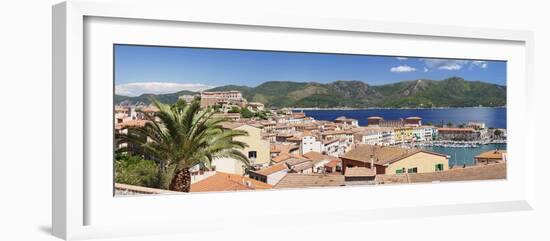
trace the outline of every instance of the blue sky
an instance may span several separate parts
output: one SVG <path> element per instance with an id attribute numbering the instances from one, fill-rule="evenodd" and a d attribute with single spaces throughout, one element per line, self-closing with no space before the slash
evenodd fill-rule
<path id="1" fill-rule="evenodd" d="M 198 91 L 217 86 L 232 84 L 237 85 L 256 86 L 267 81 L 283 80 L 287 81 L 327 83 L 338 80 L 360 80 L 372 85 L 386 84 L 405 80 L 426 79 L 439 80 L 454 76 L 458 76 L 468 80 L 475 80 L 502 85 L 506 85 L 506 62 L 500 61 L 463 60 L 422 58 L 407 58 L 392 56 L 380 56 L 306 53 L 264 51 L 234 50 L 147 46 L 115 45 L 115 87 L 117 94 L 133 96 L 145 93 L 171 93 L 186 89 Z"/>

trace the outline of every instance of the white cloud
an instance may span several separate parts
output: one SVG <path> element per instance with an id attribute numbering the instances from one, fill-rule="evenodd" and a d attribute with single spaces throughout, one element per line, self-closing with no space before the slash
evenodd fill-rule
<path id="1" fill-rule="evenodd" d="M 392 72 L 412 72 L 416 71 L 416 69 L 410 66 L 404 65 L 400 65 L 402 66 L 393 67 L 389 70 Z"/>
<path id="2" fill-rule="evenodd" d="M 405 57 L 396 57 L 397 60 L 406 60 L 409 58 Z"/>
<path id="3" fill-rule="evenodd" d="M 447 70 L 460 70 L 462 67 L 462 65 L 458 64 L 448 64 L 450 65 L 446 65 L 438 67 L 438 69 Z"/>
<path id="4" fill-rule="evenodd" d="M 422 59 L 428 69 L 432 69 L 451 70 L 461 70 L 464 65 L 468 64 L 469 61 L 465 60 L 457 60 L 437 59 Z"/>
<path id="5" fill-rule="evenodd" d="M 426 67 L 424 67 L 423 70 L 424 72 L 428 72 L 430 70 Z"/>
<path id="6" fill-rule="evenodd" d="M 472 66 L 476 66 L 484 69 L 488 67 L 488 65 L 486 61 L 472 61 Z"/>
<path id="7" fill-rule="evenodd" d="M 133 83 L 120 84 L 115 86 L 115 93 L 119 95 L 130 96 L 138 96 L 142 94 L 161 94 L 172 93 L 184 90 L 195 91 L 200 91 L 208 89 L 214 87 L 202 84 L 184 83 L 155 82 L 137 82 Z"/>
<path id="8" fill-rule="evenodd" d="M 433 69 L 448 70 L 459 70 L 465 67 L 469 66 L 470 69 L 474 67 L 478 67 L 484 69 L 488 67 L 488 63 L 485 61 L 479 61 L 459 60 L 437 59 L 420 59 L 425 63 L 425 67 L 429 70 Z"/>

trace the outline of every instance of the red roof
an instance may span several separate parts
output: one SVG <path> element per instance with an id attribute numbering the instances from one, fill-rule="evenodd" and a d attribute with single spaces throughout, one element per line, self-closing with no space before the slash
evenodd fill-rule
<path id="1" fill-rule="evenodd" d="M 216 174 L 193 184 L 191 186 L 190 192 L 202 192 L 225 191 L 251 190 L 264 189 L 269 189 L 273 187 L 268 184 L 240 175 L 218 172 Z"/>
<path id="2" fill-rule="evenodd" d="M 325 167 L 334 168 L 338 165 L 341 164 L 342 161 L 337 159 L 333 160 L 332 160 L 326 164 L 325 163 Z"/>
<path id="3" fill-rule="evenodd" d="M 283 170 L 287 170 L 288 169 L 286 164 L 284 163 L 278 163 L 278 164 L 262 169 L 258 171 L 253 171 L 256 173 L 264 176 L 268 176 L 272 174 Z"/>

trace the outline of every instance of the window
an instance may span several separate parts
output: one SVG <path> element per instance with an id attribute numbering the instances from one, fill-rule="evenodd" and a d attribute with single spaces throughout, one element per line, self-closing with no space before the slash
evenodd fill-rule
<path id="1" fill-rule="evenodd" d="M 403 169 L 397 169 L 396 172 L 396 174 L 402 174 L 403 173 Z"/>
<path id="2" fill-rule="evenodd" d="M 256 159 L 257 157 L 257 152 L 255 151 L 249 151 L 248 154 L 248 158 L 251 159 Z"/>
<path id="3" fill-rule="evenodd" d="M 409 168 L 407 171 L 407 173 L 417 173 L 418 171 L 417 172 L 417 167 L 412 167 L 414 168 Z"/>
<path id="4" fill-rule="evenodd" d="M 435 167 L 435 171 L 443 171 L 444 167 L 444 165 L 442 164 L 436 164 Z"/>

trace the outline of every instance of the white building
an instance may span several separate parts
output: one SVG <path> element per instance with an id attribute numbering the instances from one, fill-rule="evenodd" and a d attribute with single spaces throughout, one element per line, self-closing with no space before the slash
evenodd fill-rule
<path id="1" fill-rule="evenodd" d="M 325 155 L 319 152 L 310 152 L 303 155 L 303 156 L 309 159 L 313 164 L 313 172 L 316 173 L 324 173 L 326 172 L 325 165 L 332 161 L 333 160 L 338 160 L 338 158 L 333 156 Z"/>
<path id="2" fill-rule="evenodd" d="M 353 128 L 358 127 L 359 127 L 358 120 L 356 119 L 348 118 L 344 116 L 340 116 L 342 117 L 339 117 L 334 121 L 335 123 L 343 125 L 345 127 Z"/>
<path id="3" fill-rule="evenodd" d="M 309 132 L 305 130 L 300 146 L 300 150 L 302 155 L 309 152 L 321 152 L 322 150 L 322 142 L 318 141 L 316 137 Z"/>
<path id="4" fill-rule="evenodd" d="M 392 128 L 378 127 L 369 127 L 362 131 L 355 134 L 355 140 L 360 144 L 379 145 L 391 145 L 395 144 L 394 133 Z"/>
<path id="5" fill-rule="evenodd" d="M 346 145 L 345 142 L 341 142 L 341 141 L 337 139 L 335 139 L 331 140 L 323 141 L 322 148 L 322 153 L 332 156 L 339 156 L 344 154 Z"/>
<path id="6" fill-rule="evenodd" d="M 274 185 L 278 183 L 284 176 L 286 176 L 289 171 L 288 165 L 284 162 L 256 171 L 252 171 L 249 173 L 249 177 L 256 180 L 272 185 Z"/>
<path id="7" fill-rule="evenodd" d="M 477 129 L 486 129 L 486 126 L 484 122 L 477 122 L 471 121 L 467 123 L 466 127 Z"/>
<path id="8" fill-rule="evenodd" d="M 413 137 L 413 141 L 424 141 L 425 139 L 425 128 L 421 127 L 414 127 L 412 131 Z"/>
<path id="9" fill-rule="evenodd" d="M 431 126 L 424 126 L 424 139 L 427 141 L 431 141 L 436 135 L 435 131 L 437 130 L 437 129 Z"/>

